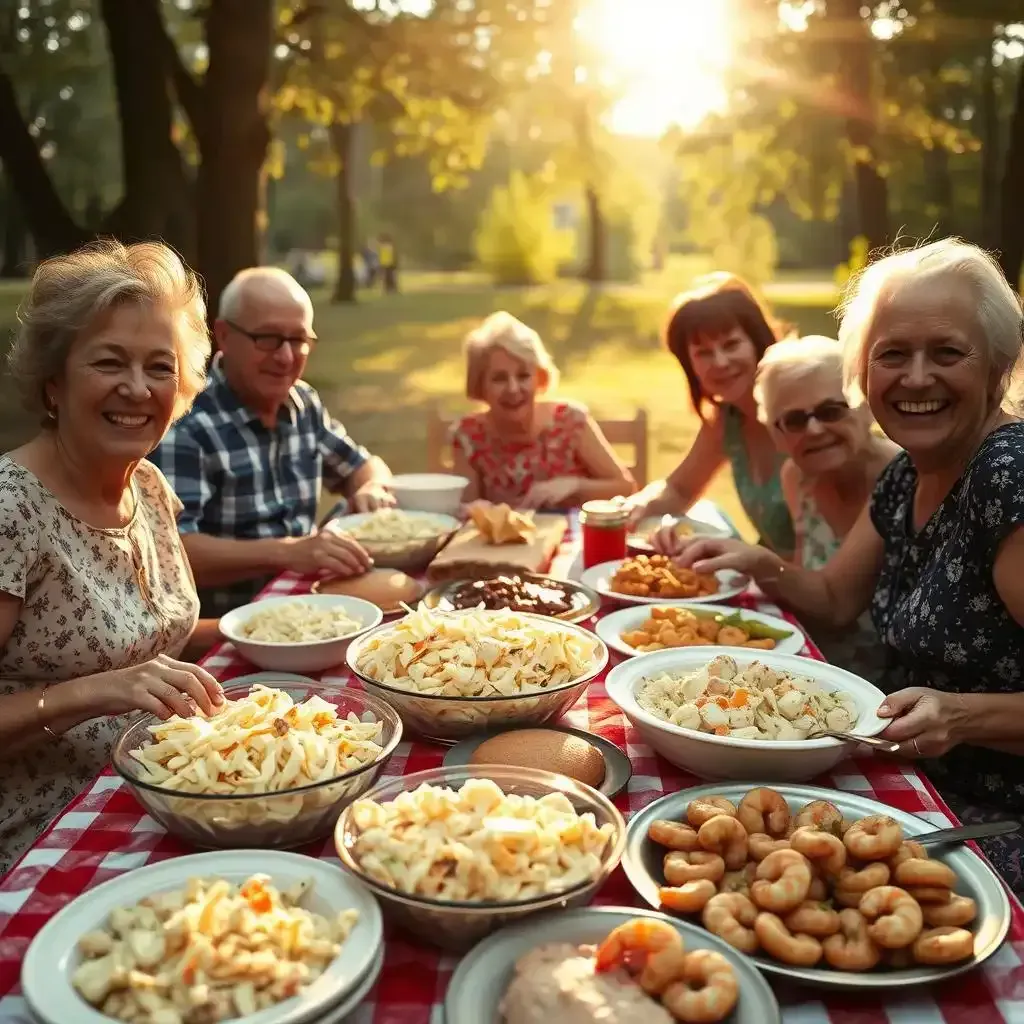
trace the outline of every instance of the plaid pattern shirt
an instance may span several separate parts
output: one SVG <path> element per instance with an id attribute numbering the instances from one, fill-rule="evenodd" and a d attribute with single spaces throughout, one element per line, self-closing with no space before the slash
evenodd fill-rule
<path id="1" fill-rule="evenodd" d="M 149 457 L 164 473 L 184 507 L 177 522 L 181 534 L 199 533 L 241 539 L 307 536 L 313 530 L 322 484 L 333 492 L 342 490 L 346 479 L 366 462 L 370 453 L 355 443 L 325 408 L 316 390 L 303 381 L 295 383 L 274 429 L 267 428 L 235 395 L 215 360 L 206 388 L 197 398 L 190 412 L 175 424 Z M 203 616 L 217 616 L 252 599 L 269 579 L 263 576 L 214 590 L 200 590 Z"/>

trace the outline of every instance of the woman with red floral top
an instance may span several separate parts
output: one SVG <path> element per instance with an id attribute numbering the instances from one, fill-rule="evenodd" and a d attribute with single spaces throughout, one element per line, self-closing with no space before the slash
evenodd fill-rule
<path id="1" fill-rule="evenodd" d="M 559 373 L 538 334 L 507 312 L 496 312 L 467 337 L 465 347 L 467 362 L 467 398 L 486 403 L 488 410 L 464 417 L 454 426 L 452 440 L 456 472 L 470 479 L 465 501 L 482 500 L 529 508 L 568 508 L 590 500 L 631 494 L 636 488 L 635 482 L 583 405 L 546 398 L 556 386 Z"/>

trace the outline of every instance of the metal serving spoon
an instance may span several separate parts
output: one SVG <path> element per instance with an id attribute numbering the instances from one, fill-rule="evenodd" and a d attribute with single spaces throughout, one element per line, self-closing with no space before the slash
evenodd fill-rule
<path id="1" fill-rule="evenodd" d="M 808 735 L 808 739 L 827 737 L 852 742 L 887 753 L 894 754 L 898 753 L 900 745 L 895 742 L 876 737 L 863 736 L 847 732 L 828 730 L 819 730 Z"/>
<path id="2" fill-rule="evenodd" d="M 954 827 L 907 837 L 923 846 L 958 843 L 969 840 L 980 839 L 1009 834 L 1019 831 L 1022 827 L 1021 822 L 1008 820 L 1004 821 Z"/>

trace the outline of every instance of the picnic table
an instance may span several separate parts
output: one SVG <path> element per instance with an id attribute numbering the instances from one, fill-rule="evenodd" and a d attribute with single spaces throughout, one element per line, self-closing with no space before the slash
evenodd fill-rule
<path id="1" fill-rule="evenodd" d="M 32 1018 L 19 990 L 20 964 L 32 939 L 48 919 L 87 888 L 144 865 L 190 852 L 144 812 L 120 777 L 108 770 L 71 803 L 0 883 L 0 1023 L 31 1024 Z M 1012 926 L 1005 946 L 979 969 L 945 984 L 893 994 L 865 995 L 784 986 L 773 980 L 786 1024 L 1015 1024 L 1024 1024 L 1024 908 L 1011 896 Z M 445 991 L 457 960 L 389 931 L 383 969 L 376 985 L 350 1020 L 354 1024 L 442 1024 Z M 665 793 L 701 784 L 695 777 L 669 764 L 645 745 L 607 696 L 600 679 L 566 715 L 569 724 L 596 733 L 617 744 L 631 759 L 634 774 L 626 790 L 614 801 L 627 818 Z M 911 763 L 871 756 L 849 759 L 819 782 L 920 815 L 938 828 L 958 823 L 932 786 Z M 387 776 L 403 775 L 440 766 L 446 749 L 411 737 L 400 744 L 387 768 Z M 254 671 L 229 643 L 220 643 L 201 662 L 223 682 Z M 642 906 L 619 867 L 597 896 L 599 905 Z M 575 574 L 579 565 L 578 533 L 573 525 L 553 563 L 552 575 Z M 295 595 L 308 592 L 311 579 L 285 573 L 270 584 L 260 597 Z M 754 591 L 735 600 L 738 605 L 796 620 Z M 343 665 L 321 676 L 335 685 L 357 685 Z M 314 857 L 337 860 L 331 839 L 303 851 Z M 821 654 L 810 641 L 804 654 L 821 660 Z"/>

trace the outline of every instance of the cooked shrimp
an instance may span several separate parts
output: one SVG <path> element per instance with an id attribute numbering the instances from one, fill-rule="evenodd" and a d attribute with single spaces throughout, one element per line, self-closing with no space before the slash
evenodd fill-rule
<path id="1" fill-rule="evenodd" d="M 690 825 L 697 829 L 713 816 L 725 814 L 735 818 L 737 811 L 736 806 L 730 801 L 723 797 L 712 796 L 696 799 L 690 802 L 686 810 L 686 817 Z"/>
<path id="2" fill-rule="evenodd" d="M 861 894 L 873 888 L 887 884 L 890 877 L 890 870 L 887 864 L 880 862 L 874 862 L 859 869 L 851 867 L 846 867 L 840 871 L 836 884 L 836 888 L 850 893 Z"/>
<path id="3" fill-rule="evenodd" d="M 833 834 L 807 826 L 802 826 L 794 831 L 789 839 L 791 847 L 804 855 L 816 866 L 828 876 L 837 877 L 846 864 L 847 852 L 843 841 Z"/>
<path id="4" fill-rule="evenodd" d="M 700 848 L 698 843 L 696 830 L 690 826 L 681 822 L 659 819 L 651 822 L 648 831 L 648 837 L 657 844 L 672 850 L 691 852 Z"/>
<path id="5" fill-rule="evenodd" d="M 904 840 L 904 841 L 889 860 L 889 865 L 894 870 L 898 864 L 909 859 L 928 859 L 927 849 L 921 844 L 913 840 Z"/>
<path id="6" fill-rule="evenodd" d="M 832 966 L 839 970 L 857 972 L 870 970 L 878 964 L 882 956 L 882 952 L 869 935 L 867 921 L 859 911 L 854 909 L 844 909 L 838 914 L 840 927 L 839 933 L 826 938 L 822 945 L 825 960 Z"/>
<path id="7" fill-rule="evenodd" d="M 822 945 L 817 939 L 807 935 L 794 935 L 790 933 L 781 919 L 773 913 L 762 912 L 758 916 L 754 925 L 755 934 L 760 944 L 769 955 L 783 962 L 797 966 L 812 966 L 820 960 L 822 955 Z"/>
<path id="8" fill-rule="evenodd" d="M 688 1024 L 713 1024 L 726 1018 L 736 1005 L 739 994 L 738 984 L 733 969 L 725 957 L 716 952 L 702 949 L 685 955 L 681 978 L 668 986 L 661 996 L 661 1003 L 675 1018 Z"/>
<path id="9" fill-rule="evenodd" d="M 742 869 L 735 871 L 727 871 L 719 885 L 719 891 L 723 893 L 738 892 L 749 897 L 750 887 L 756 875 L 757 864 L 749 861 Z"/>
<path id="10" fill-rule="evenodd" d="M 854 909 L 858 908 L 864 892 L 852 891 L 838 887 L 832 890 L 831 898 L 834 903 L 844 908 L 850 908 Z"/>
<path id="11" fill-rule="evenodd" d="M 901 949 L 883 951 L 883 964 L 897 970 L 902 970 L 910 968 L 914 966 L 915 962 L 912 951 L 912 947 L 905 947 Z"/>
<path id="12" fill-rule="evenodd" d="M 842 814 L 835 805 L 827 801 L 817 800 L 809 803 L 798 812 L 792 822 L 793 829 L 809 825 L 837 835 L 841 835 L 843 820 Z"/>
<path id="13" fill-rule="evenodd" d="M 754 883 L 751 887 L 751 897 L 759 907 L 777 913 L 785 913 L 794 909 L 807 898 L 812 878 L 811 866 L 807 860 L 795 850 L 782 850 L 771 854 L 759 863 Z"/>
<path id="14" fill-rule="evenodd" d="M 930 904 L 947 904 L 953 896 L 952 892 L 949 888 L 916 886 L 908 886 L 907 891 L 918 903 L 923 905 Z"/>
<path id="15" fill-rule="evenodd" d="M 723 646 L 732 646 L 741 647 L 745 645 L 750 638 L 749 634 L 745 631 L 737 627 L 731 626 L 723 626 L 718 633 L 716 640 L 717 644 Z"/>
<path id="16" fill-rule="evenodd" d="M 822 939 L 835 934 L 840 928 L 839 914 L 826 903 L 807 900 L 784 917 L 784 923 L 790 932 L 809 935 L 816 938 Z"/>
<path id="17" fill-rule="evenodd" d="M 748 847 L 750 857 L 756 861 L 761 861 L 771 853 L 791 848 L 787 839 L 775 839 L 765 833 L 754 833 L 749 836 Z"/>
<path id="18" fill-rule="evenodd" d="M 811 885 L 809 889 L 807 899 L 818 902 L 825 902 L 829 895 L 828 888 L 824 880 L 815 875 L 812 878 Z"/>
<path id="19" fill-rule="evenodd" d="M 847 849 L 852 856 L 864 861 L 883 861 L 893 856 L 903 841 L 902 828 L 896 820 L 886 815 L 873 815 L 859 820 L 852 825 L 843 838 Z"/>
<path id="20" fill-rule="evenodd" d="M 687 882 L 702 879 L 718 882 L 725 875 L 725 862 L 721 856 L 707 851 L 697 851 L 689 853 L 674 850 L 665 856 L 664 865 L 665 880 L 672 886 L 680 886 Z"/>
<path id="21" fill-rule="evenodd" d="M 897 865 L 894 871 L 894 878 L 897 884 L 904 887 L 924 887 L 942 889 L 952 889 L 957 881 L 955 872 L 947 865 L 937 860 L 910 858 Z"/>
<path id="22" fill-rule="evenodd" d="M 758 943 L 752 927 L 759 913 L 756 907 L 744 894 L 734 892 L 715 895 L 708 901 L 702 913 L 702 921 L 706 929 L 721 938 L 735 948 L 745 953 L 750 954 L 757 950 Z"/>
<path id="23" fill-rule="evenodd" d="M 859 911 L 869 921 L 868 934 L 877 945 L 892 949 L 909 946 L 922 931 L 923 919 L 921 908 L 905 890 L 894 886 L 880 886 L 865 893 L 860 902 Z"/>
<path id="24" fill-rule="evenodd" d="M 637 975 L 640 986 L 650 994 L 659 994 L 681 969 L 684 952 L 684 944 L 678 931 L 665 921 L 651 918 L 634 918 L 615 928 L 597 948 L 595 956 L 595 970 L 602 972 L 629 965 L 630 973 Z"/>
<path id="25" fill-rule="evenodd" d="M 740 821 L 734 817 L 722 814 L 709 818 L 698 830 L 698 840 L 704 849 L 723 857 L 727 869 L 736 870 L 742 867 L 747 861 L 748 845 L 748 835 Z"/>
<path id="26" fill-rule="evenodd" d="M 659 898 L 662 905 L 669 910 L 685 913 L 695 913 L 701 911 L 707 903 L 717 893 L 715 882 L 703 878 L 687 882 L 680 886 L 665 886 L 659 887 Z"/>
<path id="27" fill-rule="evenodd" d="M 750 835 L 760 833 L 775 838 L 784 836 L 789 828 L 791 815 L 789 807 L 784 797 L 776 791 L 764 786 L 750 791 L 743 798 L 737 808 L 736 816 Z"/>
<path id="28" fill-rule="evenodd" d="M 968 959 L 974 955 L 974 936 L 969 930 L 956 927 L 937 927 L 921 933 L 914 942 L 912 948 L 913 957 L 919 963 L 927 965 L 939 965 L 953 963 Z"/>
<path id="29" fill-rule="evenodd" d="M 953 893 L 950 900 L 943 904 L 930 904 L 921 907 L 924 921 L 929 927 L 962 927 L 972 922 L 977 914 L 977 905 L 973 899 Z"/>

